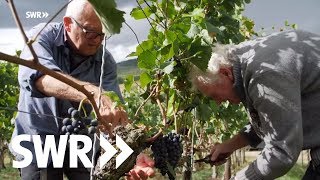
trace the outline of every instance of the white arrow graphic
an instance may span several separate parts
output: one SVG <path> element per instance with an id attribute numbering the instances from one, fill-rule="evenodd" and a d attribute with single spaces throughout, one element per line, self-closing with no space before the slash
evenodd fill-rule
<path id="1" fill-rule="evenodd" d="M 49 14 L 46 12 L 42 12 L 42 18 L 47 18 Z"/>
<path id="2" fill-rule="evenodd" d="M 116 146 L 122 151 L 116 158 L 116 169 L 133 153 L 133 150 L 120 138 L 117 134 L 116 137 Z"/>
<path id="3" fill-rule="evenodd" d="M 117 150 L 103 137 L 104 136 L 100 134 L 100 143 L 101 149 L 102 147 L 105 151 L 105 152 L 102 156 L 101 154 L 100 161 L 100 168 L 101 168 L 114 156 L 117 152 Z M 117 164 L 117 161 L 116 162 Z"/>

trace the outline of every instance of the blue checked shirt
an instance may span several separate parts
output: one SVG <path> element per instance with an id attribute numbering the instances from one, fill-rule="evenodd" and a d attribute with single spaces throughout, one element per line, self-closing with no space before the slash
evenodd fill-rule
<path id="1" fill-rule="evenodd" d="M 18 108 L 19 110 L 29 112 L 30 114 L 19 112 L 15 120 L 15 128 L 12 137 L 23 134 L 36 135 L 41 135 L 43 142 L 45 135 L 59 135 L 59 130 L 62 125 L 62 119 L 60 119 L 68 116 L 67 109 L 73 106 L 76 109 L 79 103 L 72 102 L 67 100 L 61 100 L 54 97 L 49 97 L 39 92 L 35 86 L 36 80 L 44 74 L 24 66 L 20 66 L 18 76 L 20 88 L 20 94 Z M 76 55 L 73 55 L 66 41 L 66 37 L 63 23 L 50 23 L 41 33 L 37 39 L 33 44 L 34 49 L 39 59 L 40 63 L 50 69 L 68 74 L 82 81 L 89 82 L 98 86 L 101 72 L 103 46 L 100 47 L 96 54 L 85 59 Z M 117 93 L 122 99 L 117 79 L 116 63 L 110 53 L 106 51 L 102 86 L 104 90 L 113 91 Z M 30 38 L 35 36 L 42 28 L 45 24 L 40 24 L 28 32 L 28 37 Z M 31 53 L 26 47 L 21 54 L 21 58 L 28 59 L 32 59 Z M 33 143 L 24 141 L 20 144 L 29 149 L 34 154 Z M 21 160 L 23 156 L 13 152 L 17 159 Z M 86 108 L 89 112 L 92 107 L 87 106 Z M 35 155 L 34 157 L 33 162 L 35 162 Z M 50 116 L 42 116 L 45 115 L 52 115 Z"/>

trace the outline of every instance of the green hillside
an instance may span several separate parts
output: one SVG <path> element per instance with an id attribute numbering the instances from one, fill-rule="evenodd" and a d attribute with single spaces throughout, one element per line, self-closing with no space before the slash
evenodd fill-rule
<path id="1" fill-rule="evenodd" d="M 123 83 L 123 79 L 128 75 L 134 75 L 135 77 L 135 79 L 137 79 L 140 72 L 139 68 L 137 66 L 137 59 L 131 59 L 129 60 L 128 60 L 117 63 L 117 67 L 119 83 L 121 84 Z"/>
<path id="2" fill-rule="evenodd" d="M 130 74 L 134 75 L 138 75 L 139 74 L 139 70 L 137 66 L 137 59 L 131 59 L 129 60 L 128 60 L 117 63 L 118 75 L 119 77 L 123 77 Z"/>

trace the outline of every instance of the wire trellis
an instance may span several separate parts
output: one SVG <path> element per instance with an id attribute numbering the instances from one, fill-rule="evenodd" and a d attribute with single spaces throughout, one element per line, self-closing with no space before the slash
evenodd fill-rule
<path id="1" fill-rule="evenodd" d="M 8 107 L 0 107 L 0 110 L 4 110 L 16 112 L 29 114 L 32 115 L 43 116 L 48 117 L 52 117 L 54 118 L 63 120 L 65 118 L 56 116 L 48 114 L 33 113 L 22 110 L 16 109 L 18 108 Z"/>

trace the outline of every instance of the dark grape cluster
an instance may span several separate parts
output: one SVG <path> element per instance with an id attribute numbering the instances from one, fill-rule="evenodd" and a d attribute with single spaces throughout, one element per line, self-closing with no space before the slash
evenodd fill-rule
<path id="1" fill-rule="evenodd" d="M 71 116 L 63 119 L 62 123 L 61 134 L 69 135 L 73 134 L 86 135 L 93 134 L 97 131 L 96 130 L 98 123 L 97 119 L 86 118 L 81 116 L 79 111 L 72 107 L 68 109 L 68 114 Z"/>
<path id="2" fill-rule="evenodd" d="M 157 140 L 152 143 L 151 150 L 152 148 L 155 163 L 155 167 L 157 167 L 160 171 L 163 176 L 167 173 L 167 164 L 168 154 L 166 146 L 166 142 L 165 138 L 161 137 L 160 136 Z"/>
<path id="3" fill-rule="evenodd" d="M 175 179 L 175 176 L 174 171 L 170 171 L 170 167 L 172 170 L 176 168 L 180 159 L 182 155 L 183 149 L 181 141 L 182 140 L 180 135 L 175 133 L 169 133 L 162 137 L 160 137 L 152 143 L 151 149 L 152 149 L 155 162 L 155 167 L 157 167 L 160 171 L 162 175 L 168 174 L 169 179 L 171 180 Z"/>

